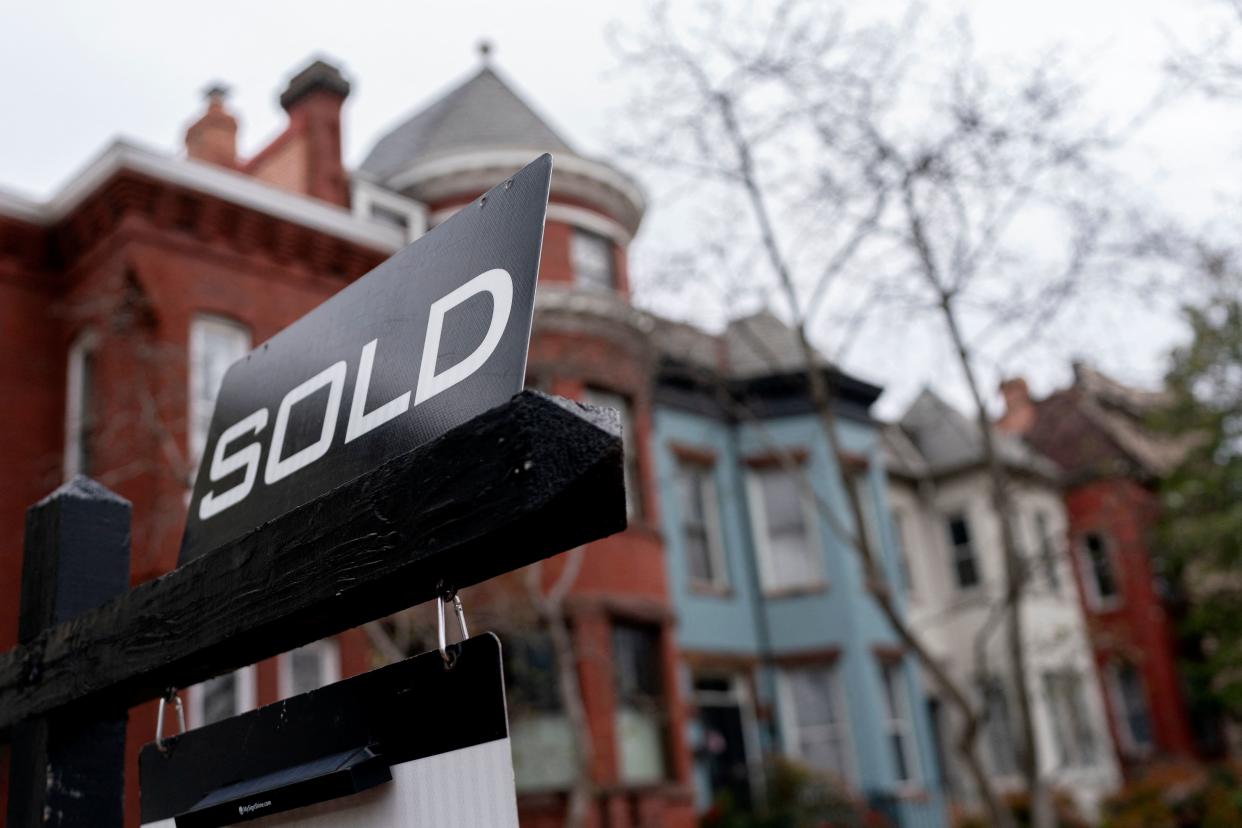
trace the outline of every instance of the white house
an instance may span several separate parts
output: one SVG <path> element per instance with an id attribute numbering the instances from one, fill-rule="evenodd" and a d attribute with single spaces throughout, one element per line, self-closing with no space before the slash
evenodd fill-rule
<path id="1" fill-rule="evenodd" d="M 909 618 L 928 646 L 988 712 L 979 743 L 983 761 L 1002 794 L 1023 787 L 1016 751 L 1021 732 L 1002 611 L 1005 577 L 999 522 L 992 504 L 979 431 L 975 422 L 926 390 L 885 434 L 892 521 L 902 548 Z M 1094 665 L 1066 548 L 1067 523 L 1054 465 L 1015 438 L 996 433 L 997 446 L 1007 469 L 1014 503 L 1016 529 L 1028 577 L 1022 608 L 1027 661 L 1024 679 L 1032 700 L 1036 739 L 1043 779 L 1055 789 L 1070 794 L 1082 815 L 1093 818 L 1103 797 L 1115 790 L 1122 779 L 1110 743 L 1101 687 Z M 927 691 L 948 788 L 961 804 L 969 806 L 974 799 L 971 782 L 954 750 L 958 723 L 928 679 Z"/>

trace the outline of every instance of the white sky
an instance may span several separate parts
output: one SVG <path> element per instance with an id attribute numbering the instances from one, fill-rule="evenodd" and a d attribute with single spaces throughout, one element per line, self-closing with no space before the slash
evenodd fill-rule
<path id="1" fill-rule="evenodd" d="M 0 188 L 46 199 L 118 134 L 167 152 L 180 151 L 182 131 L 201 109 L 201 90 L 213 79 L 232 86 L 231 106 L 242 122 L 241 151 L 248 156 L 281 130 L 285 119 L 276 100 L 288 77 L 316 53 L 340 63 L 355 85 L 345 115 L 346 158 L 355 165 L 381 131 L 477 67 L 476 43 L 483 37 L 496 43 L 495 63 L 583 153 L 607 156 L 627 84 L 642 81 L 619 72 L 605 30 L 613 20 L 634 25 L 642 19 L 641 3 L 523 1 L 438 3 L 354 1 L 347 3 L 218 0 L 207 5 L 143 0 L 5 3 L 0 11 L 0 74 L 6 82 L 0 133 Z M 1197 43 L 1214 31 L 1213 0 L 965 0 L 982 47 L 1000 56 L 1033 54 L 1059 41 L 1096 89 L 1101 111 L 1127 112 L 1148 98 L 1158 83 L 1171 36 Z M 1242 108 L 1186 100 L 1169 107 L 1140 134 L 1126 157 L 1138 187 L 1162 205 L 1201 222 L 1222 214 L 1242 167 Z M 1027 373 L 1038 392 L 1067 380 L 1069 355 L 1082 355 L 1124 379 L 1152 384 L 1162 372 L 1164 351 L 1183 334 L 1166 309 L 1094 308 L 1078 339 L 1061 343 L 1060 352 L 1034 355 L 1010 369 Z M 938 373 L 948 356 L 911 332 L 895 329 L 872 334 L 869 347 L 851 352 L 845 367 L 890 388 L 880 412 L 895 414 L 924 382 L 932 382 L 957 401 L 963 398 L 953 376 Z M 638 263 L 655 256 L 688 225 L 661 201 L 661 181 L 646 178 L 654 203 L 638 245 Z M 936 0 L 928 5 L 938 12 L 950 3 Z"/>

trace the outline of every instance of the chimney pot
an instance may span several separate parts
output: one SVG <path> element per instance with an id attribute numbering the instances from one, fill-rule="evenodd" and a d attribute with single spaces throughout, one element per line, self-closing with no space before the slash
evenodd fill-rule
<path id="1" fill-rule="evenodd" d="M 222 83 L 214 82 L 203 91 L 207 104 L 206 111 L 186 129 L 185 140 L 187 155 L 191 158 L 230 168 L 237 167 L 236 149 L 237 119 L 224 107 L 229 88 Z"/>
<path id="2" fill-rule="evenodd" d="M 318 91 L 325 91 L 342 100 L 350 94 L 351 86 L 337 67 L 321 59 L 317 59 L 292 77 L 280 98 L 280 105 L 290 114 L 300 101 L 312 93 Z"/>
<path id="3" fill-rule="evenodd" d="M 1003 431 L 1020 435 L 1027 433 L 1034 425 L 1036 417 L 1036 408 L 1031 398 L 1028 385 L 1024 377 L 1005 379 L 1000 385 L 1000 390 L 1005 402 L 1005 411 L 997 424 L 998 428 Z"/>

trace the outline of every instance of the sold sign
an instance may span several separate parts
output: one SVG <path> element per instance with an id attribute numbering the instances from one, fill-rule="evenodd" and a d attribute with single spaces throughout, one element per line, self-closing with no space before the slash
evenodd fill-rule
<path id="1" fill-rule="evenodd" d="M 308 314 L 229 368 L 220 390 L 189 509 L 179 560 L 182 565 L 500 404 L 522 390 L 551 172 L 551 157 L 546 154 Z"/>

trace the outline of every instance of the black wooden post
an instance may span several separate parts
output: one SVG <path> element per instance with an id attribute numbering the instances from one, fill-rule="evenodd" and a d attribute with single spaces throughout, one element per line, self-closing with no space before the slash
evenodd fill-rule
<path id="1" fill-rule="evenodd" d="M 49 630 L 128 591 L 131 504 L 104 487 L 84 477 L 76 477 L 27 511 L 19 629 L 19 642 L 33 652 L 42 651 Z M 9 828 L 91 825 L 112 828 L 123 823 L 123 781 L 126 710 L 81 706 L 57 711 L 54 715 L 25 720 L 13 728 L 8 815 Z M 41 659 L 29 659 L 25 682 L 32 685 L 40 683 Z"/>

